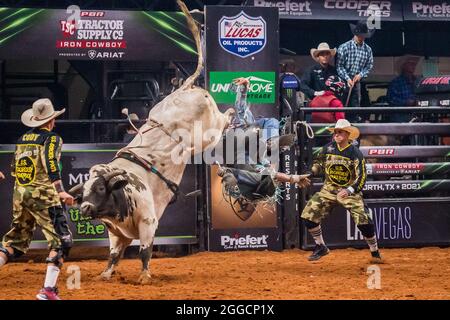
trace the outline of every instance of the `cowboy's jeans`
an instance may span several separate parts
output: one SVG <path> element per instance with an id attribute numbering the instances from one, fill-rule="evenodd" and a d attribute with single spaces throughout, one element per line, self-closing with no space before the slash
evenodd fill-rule
<path id="1" fill-rule="evenodd" d="M 355 108 L 359 108 L 361 103 L 361 85 L 359 81 L 353 88 L 351 94 L 349 101 L 348 107 Z M 346 113 L 346 119 L 352 123 L 357 122 L 358 122 L 359 118 L 361 118 L 365 117 L 361 115 L 356 113 Z M 345 105 L 348 95 L 348 91 L 347 91 L 343 98 L 344 100 L 343 102 L 345 107 Z"/>

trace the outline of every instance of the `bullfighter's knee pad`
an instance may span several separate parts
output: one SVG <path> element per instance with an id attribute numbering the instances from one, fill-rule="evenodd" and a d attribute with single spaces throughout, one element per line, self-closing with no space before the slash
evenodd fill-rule
<path id="1" fill-rule="evenodd" d="M 370 220 L 370 223 L 368 224 L 357 225 L 358 229 L 361 231 L 362 235 L 366 238 L 372 238 L 375 234 L 375 230 L 374 225 Z"/>
<path id="2" fill-rule="evenodd" d="M 13 254 L 11 254 L 5 247 L 4 248 L 0 242 L 0 252 L 4 253 L 7 257 L 8 258 L 8 262 L 12 261 L 17 258 L 18 258 L 24 254 L 25 253 L 21 251 L 11 247 L 13 250 Z"/>
<path id="3" fill-rule="evenodd" d="M 70 250 L 73 245 L 73 240 L 72 235 L 70 231 L 64 211 L 62 207 L 56 206 L 58 207 L 53 207 L 49 208 L 49 214 L 56 232 L 60 236 L 61 245 L 62 259 L 68 257 Z"/>
<path id="4" fill-rule="evenodd" d="M 9 252 L 9 251 L 0 244 L 0 252 L 4 254 L 7 258 L 7 262 L 8 261 L 10 260 L 12 255 Z"/>
<path id="5" fill-rule="evenodd" d="M 50 263 L 54 265 L 59 268 L 61 268 L 62 264 L 60 260 L 62 257 L 63 259 L 63 250 L 61 249 L 52 249 L 54 250 L 58 253 L 55 256 L 51 257 L 50 256 L 46 258 L 46 263 Z"/>
<path id="6" fill-rule="evenodd" d="M 316 227 L 320 225 L 319 224 L 304 218 L 302 218 L 307 229 L 311 229 L 316 228 Z"/>

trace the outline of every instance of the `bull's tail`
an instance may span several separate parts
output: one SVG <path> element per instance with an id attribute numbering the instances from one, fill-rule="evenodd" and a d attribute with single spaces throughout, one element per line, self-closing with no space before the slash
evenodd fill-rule
<path id="1" fill-rule="evenodd" d="M 200 32 L 196 22 L 193 18 L 183 1 L 177 0 L 177 2 L 182 11 L 185 15 L 187 20 L 188 26 L 194 38 L 198 55 L 198 62 L 197 67 L 195 71 L 184 83 L 179 89 L 185 90 L 192 87 L 195 81 L 200 74 L 204 66 L 203 63 L 203 54 L 201 46 Z"/>

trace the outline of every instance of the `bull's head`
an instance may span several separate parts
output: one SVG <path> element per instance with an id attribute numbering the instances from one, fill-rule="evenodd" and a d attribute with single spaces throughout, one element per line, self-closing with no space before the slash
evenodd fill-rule
<path id="1" fill-rule="evenodd" d="M 72 188 L 69 193 L 76 197 L 81 204 L 80 208 L 82 215 L 97 218 L 107 216 L 111 216 L 111 217 L 123 214 L 120 210 L 124 210 L 123 205 L 123 198 L 120 194 L 128 182 L 124 175 L 127 173 L 123 170 L 114 169 L 114 170 L 107 173 L 95 175 L 91 175 L 90 179 L 83 184 L 80 184 Z"/>

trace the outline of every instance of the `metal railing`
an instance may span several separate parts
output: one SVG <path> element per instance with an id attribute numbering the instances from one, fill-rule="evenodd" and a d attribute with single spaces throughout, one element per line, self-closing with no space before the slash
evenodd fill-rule
<path id="1" fill-rule="evenodd" d="M 407 113 L 428 114 L 433 113 L 446 114 L 450 114 L 450 107 L 400 107 L 361 107 L 329 108 L 315 108 L 303 107 L 298 109 L 302 112 L 308 113 L 317 112 L 334 112 L 357 113 Z"/>
<path id="2" fill-rule="evenodd" d="M 55 131 L 61 135 L 65 143 L 115 143 L 122 142 L 120 128 L 124 133 L 129 124 L 128 119 L 78 119 L 76 120 L 57 120 Z M 2 134 L 0 137 L 0 144 L 9 144 L 14 143 L 18 137 L 29 129 L 22 124 L 20 120 L 10 120 L 0 119 L 0 125 Z M 144 124 L 145 120 L 138 121 L 138 125 Z"/>
<path id="3" fill-rule="evenodd" d="M 368 135 L 409 135 L 415 137 L 415 142 L 419 141 L 418 136 L 428 135 L 441 136 L 450 135 L 450 123 L 436 123 L 440 116 L 450 115 L 450 107 L 386 107 L 334 108 L 315 108 L 303 107 L 298 109 L 299 121 L 305 121 L 306 115 L 315 112 L 335 112 L 375 114 L 409 113 L 415 115 L 418 122 L 402 123 L 354 123 L 360 130 L 361 134 Z M 387 158 L 397 159 L 406 158 L 415 159 L 411 162 L 418 164 L 420 159 L 437 157 L 445 159 L 439 166 L 445 168 L 450 156 L 450 146 L 441 146 L 432 145 L 428 146 L 376 146 L 360 148 L 365 157 L 371 158 L 375 157 L 380 159 Z M 432 190 L 448 192 L 450 184 L 448 177 L 448 170 L 443 170 L 437 180 L 418 180 L 424 179 L 426 175 L 424 171 L 419 169 L 419 173 L 412 174 L 412 180 L 394 181 L 375 181 L 367 183 L 367 191 L 372 192 L 378 191 L 385 194 L 390 192 L 415 193 L 428 193 Z M 299 149 L 298 162 L 302 174 L 312 165 L 313 152 L 319 149 L 314 147 L 313 139 L 306 139 L 306 127 L 301 125 L 297 128 Z M 327 136 L 331 134 L 325 129 L 335 124 L 317 123 L 309 123 L 316 136 Z M 302 189 L 299 204 L 302 209 L 306 203 L 306 191 Z M 416 190 L 410 190 L 408 186 L 417 186 Z M 322 185 L 317 184 L 315 190 Z M 407 189 L 401 189 L 405 184 Z M 429 122 L 419 122 L 425 120 Z M 393 186 L 393 190 L 388 189 Z M 427 173 L 436 173 L 432 171 Z"/>

